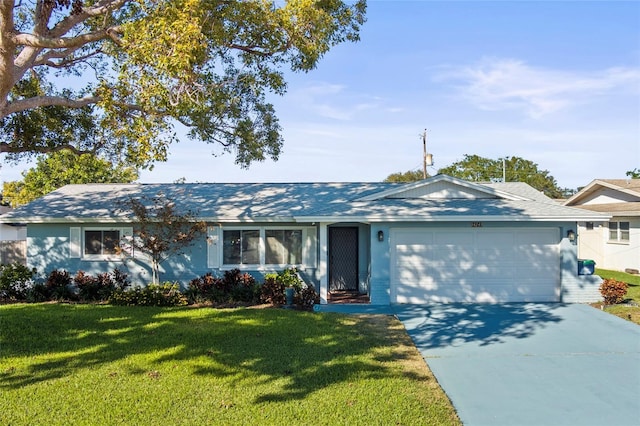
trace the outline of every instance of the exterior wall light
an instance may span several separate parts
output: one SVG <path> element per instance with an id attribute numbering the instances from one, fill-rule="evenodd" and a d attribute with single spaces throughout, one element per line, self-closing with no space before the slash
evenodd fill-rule
<path id="1" fill-rule="evenodd" d="M 576 235 L 574 231 L 572 230 L 568 230 L 567 233 L 567 237 L 569 240 L 569 241 L 573 243 L 576 239 Z"/>
<path id="2" fill-rule="evenodd" d="M 383 242 L 384 240 L 384 232 L 381 230 L 379 230 L 377 234 L 378 240 L 378 241 Z"/>

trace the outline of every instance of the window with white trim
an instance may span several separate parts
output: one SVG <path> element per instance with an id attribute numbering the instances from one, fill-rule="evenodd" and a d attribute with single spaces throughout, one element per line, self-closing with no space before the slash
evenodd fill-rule
<path id="1" fill-rule="evenodd" d="M 133 251 L 130 241 L 133 236 L 133 231 L 131 227 L 70 227 L 69 250 L 69 256 L 72 258 L 80 258 L 102 260 L 124 255 L 129 256 L 133 256 Z"/>
<path id="2" fill-rule="evenodd" d="M 617 222 L 609 222 L 609 241 L 616 242 L 629 242 L 630 230 L 630 226 L 629 222 L 621 222 L 623 221 Z"/>
<path id="3" fill-rule="evenodd" d="M 264 265 L 300 265 L 305 263 L 303 255 L 303 242 L 309 235 L 301 228 L 265 228 L 233 229 L 223 229 L 222 234 L 222 264 L 226 266 L 251 265 L 259 266 Z"/>
<path id="4" fill-rule="evenodd" d="M 117 254 L 120 238 L 120 230 L 108 230 L 86 229 L 84 232 L 84 245 L 83 254 L 86 256 L 105 256 Z"/>

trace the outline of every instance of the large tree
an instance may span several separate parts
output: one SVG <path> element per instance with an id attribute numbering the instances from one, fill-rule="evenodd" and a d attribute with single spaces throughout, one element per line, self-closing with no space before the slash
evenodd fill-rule
<path id="1" fill-rule="evenodd" d="M 565 191 L 559 187 L 554 177 L 550 175 L 550 171 L 538 169 L 538 165 L 531 161 L 516 156 L 495 159 L 491 159 L 474 155 L 465 155 L 463 159 L 444 168 L 439 169 L 437 173 L 444 174 L 470 181 L 486 182 L 503 178 L 503 173 L 507 182 L 524 182 L 536 189 L 545 193 L 548 197 L 555 198 L 562 198 Z"/>
<path id="2" fill-rule="evenodd" d="M 280 128 L 273 106 L 267 100 L 268 93 L 283 94 L 286 88 L 283 70 L 306 71 L 313 69 L 324 54 L 339 42 L 358 40 L 360 27 L 364 23 L 365 1 L 345 2 L 335 0 L 243 1 L 214 0 L 0 0 L 0 151 L 16 158 L 66 149 L 111 155 L 138 167 L 148 167 L 155 161 L 166 160 L 168 144 L 177 140 L 175 125 L 186 126 L 188 136 L 206 142 L 220 144 L 223 150 L 234 153 L 236 163 L 244 167 L 268 157 L 278 159 L 282 144 Z"/>
<path id="3" fill-rule="evenodd" d="M 401 172 L 393 173 L 387 176 L 384 180 L 384 182 L 412 182 L 421 180 L 424 178 L 424 174 L 422 170 L 410 170 L 406 172 Z"/>
<path id="4" fill-rule="evenodd" d="M 22 173 L 23 179 L 19 181 L 4 182 L 2 192 L 3 200 L 9 201 L 13 207 L 27 203 L 67 184 L 100 183 L 129 183 L 135 181 L 138 177 L 137 171 L 133 168 L 120 165 L 113 166 L 109 161 L 98 158 L 91 154 L 84 154 L 79 156 L 72 152 L 65 150 L 46 156 L 41 156 L 38 160 L 36 166 Z"/>

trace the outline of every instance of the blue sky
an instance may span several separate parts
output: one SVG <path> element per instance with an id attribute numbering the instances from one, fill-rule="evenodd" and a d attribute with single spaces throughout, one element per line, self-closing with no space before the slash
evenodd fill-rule
<path id="1" fill-rule="evenodd" d="M 341 44 L 326 55 L 314 71 L 304 74 L 288 74 L 288 94 L 273 99 L 284 131 L 285 145 L 279 162 L 265 161 L 243 171 L 233 163 L 233 155 L 211 155 L 221 151 L 214 146 L 186 140 L 170 148 L 170 160 L 142 173 L 141 182 L 170 182 L 183 177 L 187 182 L 380 181 L 391 173 L 422 168 L 422 132 L 427 128 L 427 149 L 435 158 L 430 174 L 463 158 L 464 153 L 492 158 L 518 156 L 532 161 L 551 173 L 562 187 L 582 187 L 595 178 L 624 178 L 626 171 L 640 166 L 640 2 L 582 1 L 495 1 L 370 1 L 360 43 Z M 20 179 L 20 168 L 3 165 L 1 180 Z"/>

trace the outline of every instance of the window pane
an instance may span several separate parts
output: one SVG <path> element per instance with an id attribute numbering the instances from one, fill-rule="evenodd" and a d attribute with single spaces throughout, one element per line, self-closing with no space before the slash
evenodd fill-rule
<path id="1" fill-rule="evenodd" d="M 618 223 L 616 222 L 609 222 L 609 239 L 612 240 L 617 240 L 618 238 L 617 227 L 618 229 Z"/>
<path id="2" fill-rule="evenodd" d="M 265 256 L 265 264 L 284 264 L 284 247 L 283 243 L 284 235 L 284 231 L 280 230 L 266 230 L 265 233 L 266 242 L 265 247 L 266 251 Z"/>
<path id="3" fill-rule="evenodd" d="M 259 230 L 250 230 L 246 231 L 242 231 L 242 264 L 259 264 L 260 262 L 259 252 L 260 232 Z"/>
<path id="4" fill-rule="evenodd" d="M 119 244 L 120 236 L 120 231 L 103 231 L 103 247 L 102 254 L 116 254 L 117 248 Z"/>
<path id="5" fill-rule="evenodd" d="M 240 247 L 241 247 L 240 243 L 241 233 L 240 231 L 223 231 L 223 264 L 239 264 L 241 260 L 240 253 L 241 255 Z"/>
<path id="6" fill-rule="evenodd" d="M 286 263 L 294 265 L 302 263 L 302 230 L 292 230 L 290 231 L 285 231 L 285 245 L 287 252 Z"/>
<path id="7" fill-rule="evenodd" d="M 85 235 L 84 254 L 89 255 L 101 254 L 101 250 L 102 242 L 101 244 L 102 235 L 102 231 L 96 230 L 98 231 L 85 231 Z"/>
<path id="8" fill-rule="evenodd" d="M 621 222 L 619 223 L 620 235 L 620 240 L 625 241 L 629 241 L 629 222 Z"/>
<path id="9" fill-rule="evenodd" d="M 302 230 L 265 230 L 266 244 L 265 263 L 270 264 L 288 264 L 293 265 L 301 263 L 302 255 Z"/>

